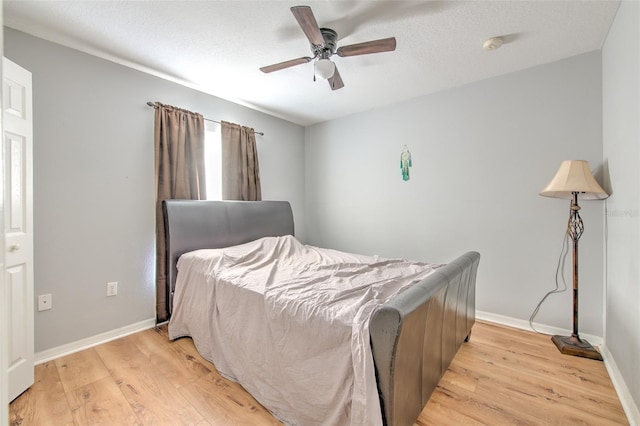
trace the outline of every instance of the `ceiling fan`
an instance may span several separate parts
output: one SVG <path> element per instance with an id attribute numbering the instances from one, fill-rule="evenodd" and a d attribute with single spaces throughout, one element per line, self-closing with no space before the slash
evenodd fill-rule
<path id="1" fill-rule="evenodd" d="M 269 73 L 309 62 L 316 59 L 315 68 L 315 73 L 328 81 L 332 90 L 343 88 L 344 84 L 336 66 L 329 58 L 335 54 L 341 57 L 345 57 L 390 51 L 394 51 L 396 47 L 396 39 L 393 37 L 337 47 L 337 34 L 333 29 L 319 27 L 310 6 L 295 6 L 290 9 L 311 45 L 312 57 L 302 57 L 267 66 L 261 67 L 260 70 L 265 73 Z"/>

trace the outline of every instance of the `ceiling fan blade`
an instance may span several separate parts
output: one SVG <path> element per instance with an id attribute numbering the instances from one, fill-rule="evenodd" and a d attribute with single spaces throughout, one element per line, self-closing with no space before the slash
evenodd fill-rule
<path id="1" fill-rule="evenodd" d="M 360 55 L 390 51 L 394 51 L 396 47 L 396 40 L 394 36 L 390 38 L 387 38 L 345 46 L 338 48 L 336 52 L 339 56 L 344 57 Z"/>
<path id="2" fill-rule="evenodd" d="M 345 86 L 342 79 L 338 71 L 337 67 L 336 66 L 333 76 L 328 79 L 328 81 L 332 90 L 336 90 L 341 88 Z"/>
<path id="3" fill-rule="evenodd" d="M 265 73 L 269 73 L 275 71 L 281 70 L 286 68 L 302 64 L 310 62 L 313 59 L 309 57 L 302 57 L 296 59 L 290 60 L 275 64 L 267 66 L 261 67 L 260 70 Z"/>
<path id="4" fill-rule="evenodd" d="M 299 25 L 312 45 L 321 46 L 324 44 L 324 39 L 311 9 L 309 6 L 293 6 L 291 10 Z"/>

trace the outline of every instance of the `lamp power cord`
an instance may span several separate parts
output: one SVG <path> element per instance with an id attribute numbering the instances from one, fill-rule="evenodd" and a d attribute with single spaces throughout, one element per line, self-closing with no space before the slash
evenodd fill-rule
<path id="1" fill-rule="evenodd" d="M 567 290 L 567 286 L 564 275 L 565 264 L 566 258 L 569 252 L 569 237 L 568 233 L 565 233 L 563 239 L 562 248 L 558 260 L 555 277 L 555 288 L 545 294 L 536 306 L 529 319 L 529 327 L 535 332 L 542 334 L 546 334 L 535 329 L 533 325 L 533 320 L 540 310 L 541 306 L 548 297 L 553 294 L 563 293 Z"/>

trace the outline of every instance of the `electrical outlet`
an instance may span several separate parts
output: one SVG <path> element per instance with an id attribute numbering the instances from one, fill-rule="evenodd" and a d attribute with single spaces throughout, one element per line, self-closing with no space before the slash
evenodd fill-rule
<path id="1" fill-rule="evenodd" d="M 42 311 L 52 309 L 52 295 L 50 294 L 46 294 L 42 295 L 38 295 L 38 311 Z"/>
<path id="2" fill-rule="evenodd" d="M 107 283 L 107 296 L 116 296 L 117 294 L 117 289 L 118 283 L 116 282 L 111 282 Z"/>

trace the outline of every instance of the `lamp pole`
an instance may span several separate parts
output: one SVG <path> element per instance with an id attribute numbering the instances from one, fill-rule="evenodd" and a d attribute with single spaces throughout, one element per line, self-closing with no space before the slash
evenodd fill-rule
<path id="1" fill-rule="evenodd" d="M 572 239 L 573 245 L 573 251 L 572 255 L 573 261 L 573 332 L 572 336 L 579 340 L 578 325 L 578 275 L 579 271 L 578 264 L 578 242 L 584 230 L 583 222 L 579 214 L 580 207 L 578 204 L 578 193 L 573 191 L 572 196 L 570 218 L 568 224 L 567 232 Z"/>
<path id="2" fill-rule="evenodd" d="M 573 329 L 572 336 L 568 337 L 554 335 L 552 340 L 561 353 L 598 360 L 602 360 L 600 353 L 590 344 L 585 340 L 580 339 L 578 329 L 578 279 L 579 275 L 578 260 L 578 242 L 584 230 L 583 222 L 579 214 L 578 196 L 579 192 L 573 191 L 570 208 L 570 215 L 567 227 L 567 234 L 571 237 L 573 244 Z"/>

